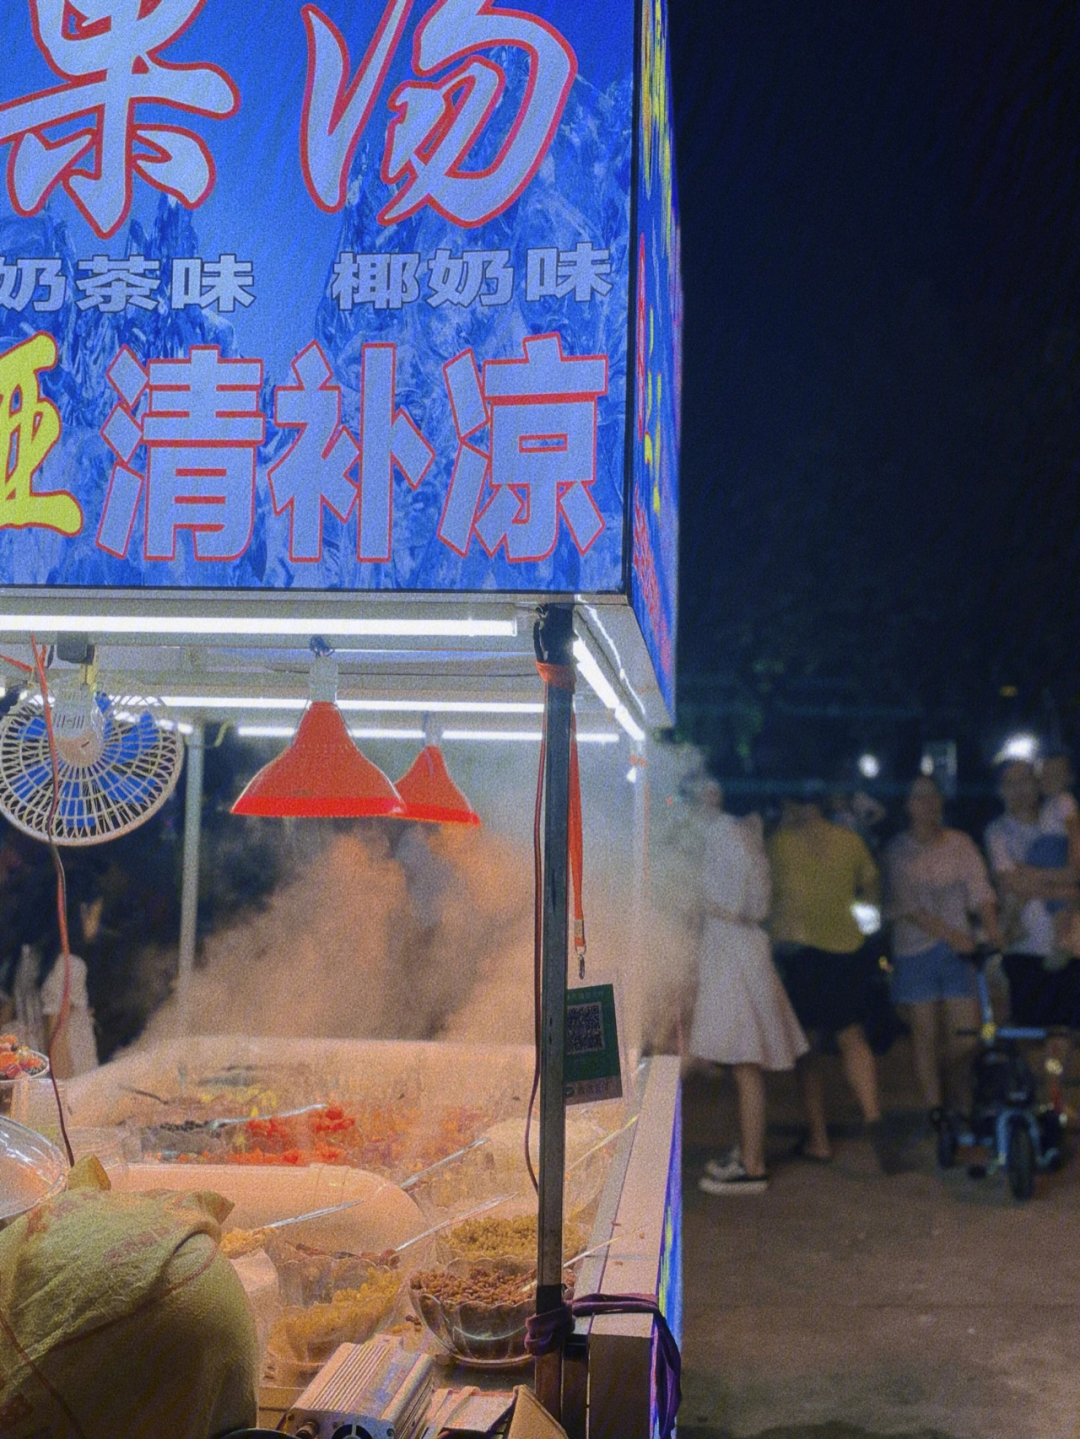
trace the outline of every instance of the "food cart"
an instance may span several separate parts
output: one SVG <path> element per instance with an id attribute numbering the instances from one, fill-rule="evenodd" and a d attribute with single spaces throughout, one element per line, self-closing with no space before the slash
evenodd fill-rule
<path id="1" fill-rule="evenodd" d="M 188 769 L 178 998 L 183 1005 L 194 965 L 202 753 L 211 726 L 234 722 L 285 739 L 312 704 L 335 705 L 361 740 L 544 743 L 537 1308 L 558 1303 L 562 1288 L 566 1101 L 563 1078 L 570 905 L 573 734 L 618 765 L 647 765 L 648 731 L 673 720 L 681 299 L 665 6 L 661 0 L 588 9 L 559 0 L 506 10 L 475 0 L 387 1 L 379 24 L 358 0 L 327 0 L 258 26 L 222 0 L 146 8 L 123 26 L 109 2 L 49 12 L 19 0 L 0 16 L 4 52 L 20 57 L 0 81 L 8 185 L 0 212 L 0 439 L 9 459 L 0 508 L 0 644 L 17 657 L 29 636 L 110 687 L 111 709 L 185 736 Z M 679 1333 L 679 1130 L 676 1062 L 633 1055 L 624 1067 L 624 1104 L 590 1214 L 592 1248 L 578 1292 L 653 1294 Z M 639 1315 L 582 1319 L 564 1350 L 537 1362 L 537 1392 L 574 1434 L 651 1433 L 653 1319 Z M 154 1090 L 142 1069 L 178 1067 L 166 1048 L 119 1060 L 70 1089 L 78 1123 L 116 1124 L 124 1088 Z M 437 1045 L 390 1050 L 340 1052 L 335 1073 L 395 1064 L 455 1094 L 453 1077 L 494 1063 Z M 203 1037 L 203 1068 L 259 1063 L 259 1039 Z M 499 1055 L 496 1070 L 517 1095 L 532 1071 L 532 1049 Z M 644 862 L 645 768 L 633 852 Z"/>

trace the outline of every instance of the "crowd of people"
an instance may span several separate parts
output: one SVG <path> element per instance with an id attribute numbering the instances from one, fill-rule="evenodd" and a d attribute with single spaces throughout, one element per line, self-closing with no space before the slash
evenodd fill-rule
<path id="1" fill-rule="evenodd" d="M 970 1102 L 967 1086 L 979 1017 L 972 955 L 1000 952 L 1011 1022 L 1038 1028 L 1080 1029 L 1080 816 L 1069 755 L 1052 750 L 1038 762 L 1007 760 L 997 774 L 1003 812 L 986 827 L 981 849 L 967 832 L 945 825 L 943 797 L 933 777 L 919 775 L 906 793 L 905 827 L 875 855 L 874 829 L 886 812 L 871 798 L 827 804 L 825 786 L 811 783 L 787 800 L 767 841 L 760 816 L 725 813 L 720 784 L 708 780 L 701 789 L 706 818 L 702 858 L 703 915 L 697 996 L 689 1039 L 691 1055 L 732 1069 L 738 1093 L 739 1142 L 708 1161 L 699 1187 L 710 1194 L 760 1193 L 767 1188 L 765 1073 L 795 1069 L 807 1125 L 796 1156 L 823 1165 L 832 1159 L 822 1068 L 824 1055 L 836 1052 L 884 1173 L 905 1167 L 897 1128 L 881 1110 L 876 1053 L 888 1047 L 901 1020 L 910 1033 L 914 1075 L 933 1130 Z"/>

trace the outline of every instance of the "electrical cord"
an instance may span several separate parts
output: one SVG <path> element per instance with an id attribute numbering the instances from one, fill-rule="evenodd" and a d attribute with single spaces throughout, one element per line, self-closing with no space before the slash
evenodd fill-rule
<path id="1" fill-rule="evenodd" d="M 60 1128 L 69 1164 L 74 1165 L 74 1156 L 68 1133 L 55 1071 L 54 1050 L 58 1039 L 68 1021 L 70 1007 L 71 961 L 67 913 L 66 876 L 62 859 L 53 835 L 53 827 L 60 799 L 59 763 L 50 707 L 48 687 L 45 671 L 45 646 L 39 652 L 35 638 L 32 634 L 30 640 L 42 694 L 43 708 L 50 753 L 53 787 L 53 795 L 46 823 L 47 840 L 57 879 L 57 907 L 64 975 L 60 1009 L 55 1030 L 49 1042 L 48 1051 L 51 1081 L 58 1112 Z"/>
<path id="2" fill-rule="evenodd" d="M 534 1071 L 526 1119 L 524 1145 L 526 1166 L 534 1191 L 538 1194 L 538 1179 L 531 1159 L 530 1146 L 532 1121 L 540 1079 L 542 1030 L 542 941 L 543 919 L 543 864 L 541 838 L 541 822 L 547 739 L 547 697 L 545 688 L 545 707 L 543 717 L 533 830 L 534 872 Z"/>

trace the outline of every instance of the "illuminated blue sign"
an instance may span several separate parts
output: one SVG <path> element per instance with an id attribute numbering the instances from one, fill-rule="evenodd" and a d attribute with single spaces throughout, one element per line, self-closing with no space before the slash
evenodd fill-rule
<path id="1" fill-rule="evenodd" d="M 555 0 L 505 10 L 484 0 L 388 1 L 383 8 L 354 0 L 253 7 L 220 0 L 7 1 L 0 17 L 0 166 L 0 438 L 14 455 L 0 498 L 0 572 L 7 583 L 337 589 L 618 591 L 622 585 L 633 24 L 630 6 L 595 9 Z"/>
<path id="2" fill-rule="evenodd" d="M 639 131 L 636 184 L 635 383 L 631 509 L 631 598 L 668 708 L 673 714 L 677 600 L 682 312 L 680 250 L 666 0 L 643 0 L 641 15 L 641 76 L 638 99 Z"/>
<path id="3" fill-rule="evenodd" d="M 682 1241 L 682 1111 L 680 1089 L 676 1095 L 676 1105 L 665 1193 L 663 1232 L 657 1288 L 657 1303 L 677 1343 L 681 1345 L 683 1313 Z M 655 1379 L 655 1352 L 651 1369 L 652 1378 L 650 1392 L 650 1435 L 659 1434 L 659 1415 Z M 654 1329 L 653 1346 L 657 1343 Z"/>
<path id="4" fill-rule="evenodd" d="M 631 0 L 591 7 L 569 0 L 334 0 L 255 7 L 227 0 L 5 0 L 0 18 L 0 420 L 0 584 L 198 589 L 626 594 L 629 587 L 661 676 L 672 648 L 676 481 L 671 338 L 674 244 L 665 49 L 647 48 L 639 134 L 635 135 L 635 7 Z M 645 308 L 636 393 L 630 296 L 643 252 L 637 292 Z M 631 235 L 636 147 L 641 233 Z"/>

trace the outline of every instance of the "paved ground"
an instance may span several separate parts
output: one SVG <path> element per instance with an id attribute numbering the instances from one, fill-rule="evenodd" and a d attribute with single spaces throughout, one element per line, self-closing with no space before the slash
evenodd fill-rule
<path id="1" fill-rule="evenodd" d="M 706 1156 L 735 1137 L 732 1082 L 711 1071 L 691 1073 L 685 1085 L 685 1267 L 684 1400 L 679 1431 L 684 1439 L 872 1439 L 910 1434 L 925 1439 L 1079 1439 L 1080 1416 L 1080 1156 L 1057 1175 L 1039 1179 L 1034 1199 L 1023 1206 L 1012 1200 L 1003 1177 L 974 1181 L 963 1170 L 935 1173 L 930 1141 L 913 1143 L 917 1171 L 885 1179 L 857 1128 L 853 1107 L 838 1083 L 829 1113 L 837 1118 L 836 1159 L 826 1167 L 785 1159 L 799 1131 L 795 1087 L 786 1075 L 772 1083 L 769 1158 L 775 1178 L 767 1194 L 735 1198 L 707 1197 L 695 1187 Z M 922 1132 L 908 1078 L 908 1052 L 901 1042 L 882 1067 L 889 1107 L 909 1110 L 912 1131 Z"/>

